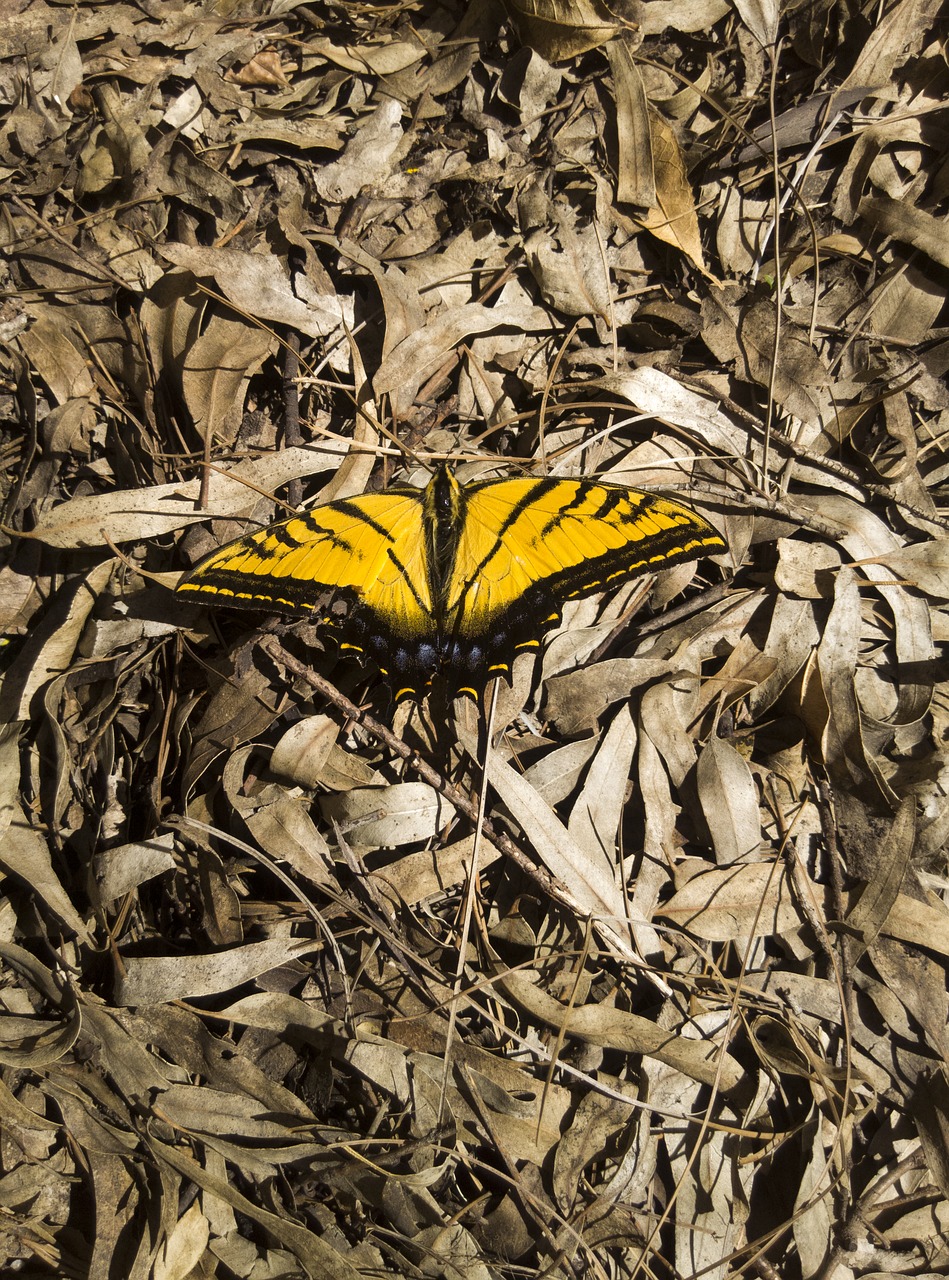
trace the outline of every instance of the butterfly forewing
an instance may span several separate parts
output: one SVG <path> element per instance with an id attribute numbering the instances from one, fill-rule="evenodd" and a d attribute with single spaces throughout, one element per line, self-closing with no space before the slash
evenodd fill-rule
<path id="1" fill-rule="evenodd" d="M 416 635 L 430 630 L 432 604 L 425 561 L 426 551 L 421 502 L 416 491 L 393 490 L 328 504 L 237 540 L 220 549 L 184 577 L 177 588 L 181 592 L 195 592 L 222 603 L 307 613 L 327 590 L 337 589 L 349 594 L 373 612 L 388 630 L 400 635 Z"/>

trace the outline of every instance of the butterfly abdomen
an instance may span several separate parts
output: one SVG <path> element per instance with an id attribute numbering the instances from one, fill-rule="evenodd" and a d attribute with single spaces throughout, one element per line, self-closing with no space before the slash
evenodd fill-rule
<path id="1" fill-rule="evenodd" d="M 424 492 L 423 499 L 426 510 L 426 537 L 428 545 L 427 562 L 432 598 L 435 603 L 435 617 L 443 610 L 446 590 L 454 568 L 459 542 L 459 536 L 465 520 L 466 506 L 464 490 L 446 465 L 442 465 Z"/>

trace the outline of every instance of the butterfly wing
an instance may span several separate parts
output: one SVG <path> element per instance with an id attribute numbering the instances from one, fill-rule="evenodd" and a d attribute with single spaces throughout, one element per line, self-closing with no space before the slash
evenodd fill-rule
<path id="1" fill-rule="evenodd" d="M 217 551 L 183 577 L 176 588 L 181 595 L 193 593 L 206 602 L 308 615 L 327 591 L 338 591 L 370 612 L 378 634 L 407 640 L 426 636 L 434 629 L 421 492 L 415 490 L 396 489 L 326 504 L 236 540 Z"/>
<path id="2" fill-rule="evenodd" d="M 726 549 L 724 540 L 704 518 L 676 501 L 618 486 L 578 480 L 514 479 L 469 486 L 462 491 L 464 515 L 452 572 L 444 591 L 444 630 L 451 637 L 450 658 L 463 674 L 462 691 L 476 695 L 479 678 L 509 674 L 512 655 L 523 649 L 537 649 L 542 633 L 559 622 L 563 604 L 640 575 Z"/>

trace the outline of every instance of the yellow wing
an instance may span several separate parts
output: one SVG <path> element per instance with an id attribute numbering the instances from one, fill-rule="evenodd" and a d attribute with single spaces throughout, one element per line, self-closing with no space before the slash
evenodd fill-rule
<path id="1" fill-rule="evenodd" d="M 386 630 L 402 638 L 427 634 L 433 626 L 431 589 L 427 572 L 422 492 L 399 489 L 330 503 L 236 540 L 212 554 L 178 582 L 178 593 L 196 593 L 206 602 L 307 614 L 328 590 L 338 590 L 370 609 Z"/>
<path id="2" fill-rule="evenodd" d="M 461 491 L 462 524 L 453 569 L 443 593 L 444 627 L 459 658 L 472 649 L 487 674 L 507 673 L 511 651 L 536 647 L 540 635 L 559 621 L 563 603 L 635 577 L 725 549 L 725 541 L 704 518 L 678 502 L 620 486 L 578 480 L 514 479 L 469 486 Z"/>

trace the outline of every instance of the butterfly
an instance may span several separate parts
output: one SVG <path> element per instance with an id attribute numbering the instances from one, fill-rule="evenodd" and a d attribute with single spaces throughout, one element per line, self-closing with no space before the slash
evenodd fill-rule
<path id="1" fill-rule="evenodd" d="M 397 701 L 419 696 L 436 674 L 446 676 L 454 693 L 478 700 L 488 680 L 509 676 L 518 653 L 538 650 L 542 635 L 560 622 L 563 604 L 672 565 L 724 551 L 727 543 L 704 518 L 680 502 L 621 486 L 582 479 L 518 478 L 460 483 L 448 465 L 441 465 L 425 488 L 399 487 L 326 503 L 240 538 L 219 549 L 181 578 L 176 593 L 206 602 L 311 616 L 330 591 L 353 605 L 344 620 L 324 615 L 321 620 L 338 630 L 341 649 L 371 659 L 391 683 Z"/>

